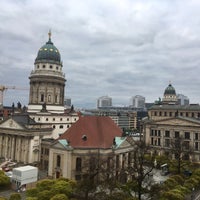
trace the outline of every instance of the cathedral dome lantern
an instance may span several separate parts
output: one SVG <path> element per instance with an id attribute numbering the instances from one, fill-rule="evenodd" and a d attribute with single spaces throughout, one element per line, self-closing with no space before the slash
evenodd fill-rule
<path id="1" fill-rule="evenodd" d="M 34 64 L 34 69 L 31 73 L 29 78 L 30 80 L 30 88 L 29 101 L 28 112 L 40 112 L 45 104 L 47 112 L 62 113 L 64 112 L 64 101 L 65 81 L 66 83 L 65 75 L 62 71 L 62 65 L 60 53 L 56 47 L 51 40 L 51 32 L 48 32 L 49 38 L 48 42 L 40 48 L 37 54 Z"/>
<path id="2" fill-rule="evenodd" d="M 162 104 L 177 104 L 177 97 L 175 89 L 170 82 L 169 84 L 165 90 L 164 93 L 163 97 Z"/>

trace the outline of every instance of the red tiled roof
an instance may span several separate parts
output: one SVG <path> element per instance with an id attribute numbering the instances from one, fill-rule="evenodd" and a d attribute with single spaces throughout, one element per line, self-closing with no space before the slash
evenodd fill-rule
<path id="1" fill-rule="evenodd" d="M 109 148 L 113 145 L 113 138 L 122 136 L 122 131 L 114 122 L 110 117 L 106 116 L 81 116 L 78 121 L 71 126 L 65 133 L 61 135 L 58 139 L 66 139 L 73 148 Z"/>

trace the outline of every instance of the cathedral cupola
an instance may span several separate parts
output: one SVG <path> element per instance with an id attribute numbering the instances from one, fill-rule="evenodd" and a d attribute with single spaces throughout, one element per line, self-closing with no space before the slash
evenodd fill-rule
<path id="1" fill-rule="evenodd" d="M 48 34 L 48 40 L 39 50 L 36 58 L 34 64 L 34 69 L 31 73 L 29 78 L 30 80 L 30 88 L 29 101 L 28 112 L 37 112 L 41 111 L 44 104 L 47 111 L 50 112 L 64 112 L 64 101 L 65 81 L 66 83 L 65 75 L 62 71 L 62 65 L 60 53 L 53 43 L 51 39 L 51 31 Z"/>
<path id="2" fill-rule="evenodd" d="M 46 62 L 46 61 L 54 63 L 60 63 L 61 61 L 61 57 L 58 49 L 56 48 L 51 40 L 51 32 L 49 32 L 48 35 L 49 35 L 49 39 L 48 42 L 39 49 L 37 56 L 35 60 L 35 63 Z"/>
<path id="3" fill-rule="evenodd" d="M 169 84 L 165 90 L 164 93 L 163 97 L 162 104 L 177 104 L 177 97 L 175 89 L 170 82 Z"/>

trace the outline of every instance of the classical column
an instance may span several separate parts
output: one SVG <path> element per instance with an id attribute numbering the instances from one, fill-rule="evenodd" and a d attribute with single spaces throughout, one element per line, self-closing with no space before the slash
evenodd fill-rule
<path id="1" fill-rule="evenodd" d="M 11 136 L 11 151 L 10 149 L 11 153 L 11 159 L 14 160 L 15 160 L 14 154 L 15 150 L 15 136 Z"/>
<path id="2" fill-rule="evenodd" d="M 3 150 L 3 145 L 2 141 L 3 137 L 4 136 L 0 135 L 0 155 L 2 158 L 3 154 L 2 156 Z"/>

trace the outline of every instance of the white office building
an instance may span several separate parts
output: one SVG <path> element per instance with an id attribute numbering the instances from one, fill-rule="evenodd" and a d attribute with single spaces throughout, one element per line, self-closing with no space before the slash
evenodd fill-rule
<path id="1" fill-rule="evenodd" d="M 189 98 L 186 96 L 182 94 L 178 94 L 177 96 L 177 100 L 179 105 L 189 105 Z"/>
<path id="2" fill-rule="evenodd" d="M 138 95 L 134 96 L 131 98 L 131 101 L 130 106 L 136 108 L 145 108 L 145 97 Z"/>
<path id="3" fill-rule="evenodd" d="M 99 97 L 97 100 L 97 108 L 106 107 L 111 107 L 112 105 L 112 98 L 107 96 L 101 96 L 103 97 Z"/>

